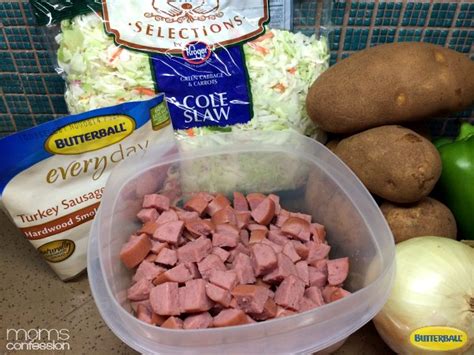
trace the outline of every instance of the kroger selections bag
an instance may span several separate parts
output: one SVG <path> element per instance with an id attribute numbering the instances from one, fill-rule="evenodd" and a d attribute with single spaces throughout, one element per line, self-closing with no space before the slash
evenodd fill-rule
<path id="1" fill-rule="evenodd" d="M 0 205 L 25 236 L 35 246 L 61 279 L 67 280 L 81 273 L 86 267 L 86 253 L 89 230 L 103 194 L 104 186 L 113 167 L 125 159 L 139 159 L 150 146 L 168 139 L 174 139 L 167 108 L 162 94 L 148 101 L 127 103 L 58 119 L 6 137 L 0 140 L 0 150 L 2 154 L 2 163 L 0 167 Z"/>
<path id="2" fill-rule="evenodd" d="M 126 101 L 146 98 L 160 92 L 166 93 L 173 125 L 179 137 L 183 138 L 223 131 L 246 130 L 292 130 L 322 140 L 324 135 L 307 116 L 305 102 L 308 88 L 321 72 L 328 68 L 329 52 L 325 36 L 310 36 L 265 26 L 271 16 L 275 14 L 274 24 L 280 28 L 289 26 L 288 15 L 291 1 L 240 0 L 31 0 L 39 23 L 48 26 L 55 32 L 57 70 L 63 74 L 67 83 L 65 97 L 70 113 L 77 113 Z M 329 10 L 325 0 L 324 12 Z"/>

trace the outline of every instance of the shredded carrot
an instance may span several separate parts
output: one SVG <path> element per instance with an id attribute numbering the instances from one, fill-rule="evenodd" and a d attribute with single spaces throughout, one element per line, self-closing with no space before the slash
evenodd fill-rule
<path id="1" fill-rule="evenodd" d="M 138 87 L 134 89 L 137 92 L 141 95 L 154 96 L 156 95 L 155 91 L 152 89 L 147 88 L 143 87 Z"/>
<path id="2" fill-rule="evenodd" d="M 286 90 L 286 86 L 285 86 L 281 83 L 277 83 L 279 84 L 274 85 L 272 88 L 280 92 L 281 93 L 285 92 Z"/>
<path id="3" fill-rule="evenodd" d="M 263 55 L 266 55 L 270 53 L 270 50 L 257 44 L 253 42 L 249 42 L 248 45 L 255 50 Z"/>
<path id="4" fill-rule="evenodd" d="M 287 73 L 288 72 L 292 74 L 295 74 L 297 70 L 297 69 L 296 67 L 292 67 L 292 68 L 287 69 Z"/>
<path id="5" fill-rule="evenodd" d="M 258 42 L 263 41 L 267 39 L 273 38 L 274 37 L 274 33 L 271 31 L 269 31 L 267 32 L 263 35 L 255 39 L 253 42 Z"/>
<path id="6" fill-rule="evenodd" d="M 194 137 L 195 135 L 194 130 L 191 128 L 186 130 L 186 134 L 190 137 Z"/>
<path id="7" fill-rule="evenodd" d="M 120 55 L 123 50 L 123 47 L 117 47 L 117 48 L 112 55 L 109 60 L 109 63 L 113 63 Z"/>

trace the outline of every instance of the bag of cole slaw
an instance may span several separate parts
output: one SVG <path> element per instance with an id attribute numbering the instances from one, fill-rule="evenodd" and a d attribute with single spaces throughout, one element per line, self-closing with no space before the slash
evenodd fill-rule
<path id="1" fill-rule="evenodd" d="M 145 101 L 127 103 L 116 106 L 99 109 L 54 120 L 0 139 L 0 150 L 3 155 L 0 167 L 0 207 L 40 253 L 62 280 L 68 280 L 80 274 L 86 267 L 86 254 L 90 228 L 101 200 L 105 184 L 113 167 L 124 159 L 139 159 L 153 145 L 174 139 L 166 104 L 162 94 Z M 158 172 L 150 180 L 148 193 L 156 190 L 167 181 L 167 171 Z M 143 191 L 137 191 L 132 192 L 143 196 Z"/>
<path id="2" fill-rule="evenodd" d="M 302 33 L 293 33 L 284 28 L 292 27 L 287 18 L 292 1 L 270 0 L 33 0 L 32 4 L 39 24 L 48 26 L 57 32 L 55 36 L 57 71 L 63 75 L 66 81 L 65 99 L 70 113 L 77 113 L 118 103 L 142 99 L 163 91 L 166 96 L 173 126 L 183 149 L 193 149 L 192 136 L 242 130 L 291 130 L 324 141 L 325 135 L 308 117 L 305 106 L 306 95 L 310 85 L 328 67 L 329 53 L 325 30 L 309 37 Z M 283 188 L 291 188 L 295 177 L 290 173 L 274 177 L 273 184 L 278 183 Z M 246 163 L 238 170 L 255 174 L 256 164 Z M 330 2 L 326 0 L 322 11 L 328 13 Z M 272 9 L 277 20 L 271 23 Z M 259 166 L 268 170 L 268 166 L 259 162 Z M 199 191 L 200 181 L 193 181 Z M 194 167 L 198 172 L 203 167 Z"/>

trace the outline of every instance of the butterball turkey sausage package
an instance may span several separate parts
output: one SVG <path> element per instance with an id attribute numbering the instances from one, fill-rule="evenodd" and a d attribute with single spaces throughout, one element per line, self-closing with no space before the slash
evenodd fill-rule
<path id="1" fill-rule="evenodd" d="M 0 205 L 15 224 L 40 253 L 62 280 L 70 279 L 82 272 L 86 267 L 86 253 L 90 227 L 100 203 L 105 185 L 111 170 L 118 163 L 126 159 L 139 159 L 148 148 L 166 139 L 174 139 L 167 108 L 163 94 L 147 101 L 139 101 L 91 111 L 58 119 L 6 137 L 0 140 L 0 151 L 2 155 L 0 167 Z"/>

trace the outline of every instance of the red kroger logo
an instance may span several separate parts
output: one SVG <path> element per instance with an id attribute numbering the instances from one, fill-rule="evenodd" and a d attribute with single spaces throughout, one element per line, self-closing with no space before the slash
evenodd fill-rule
<path id="1" fill-rule="evenodd" d="M 183 58 L 188 62 L 195 65 L 201 64 L 207 61 L 211 55 L 212 51 L 208 44 L 200 41 L 194 41 L 186 44 L 185 48 L 183 50 Z"/>

